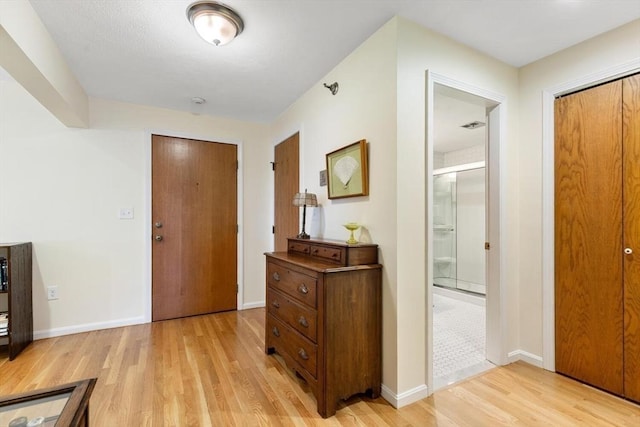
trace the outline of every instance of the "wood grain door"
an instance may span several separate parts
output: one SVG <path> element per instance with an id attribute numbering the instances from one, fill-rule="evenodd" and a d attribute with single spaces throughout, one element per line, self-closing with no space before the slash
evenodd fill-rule
<path id="1" fill-rule="evenodd" d="M 627 398 L 640 402 L 640 74 L 624 79 L 622 83 L 623 105 L 623 128 L 624 214 L 624 247 L 632 250 L 631 254 L 624 254 L 624 393 Z"/>
<path id="2" fill-rule="evenodd" d="M 296 133 L 277 145 L 274 150 L 274 251 L 287 251 L 287 238 L 296 236 L 299 232 L 299 208 L 293 205 L 293 197 L 299 190 L 299 133 Z"/>
<path id="3" fill-rule="evenodd" d="M 235 145 L 153 135 L 152 140 L 152 223 L 154 240 L 152 244 L 152 317 L 153 321 L 236 309 L 237 275 L 237 149 Z"/>
<path id="4" fill-rule="evenodd" d="M 556 371 L 618 394 L 623 394 L 623 240 L 622 147 L 622 114 L 621 82 L 617 81 L 558 99 L 555 104 L 555 305 L 556 331 Z"/>

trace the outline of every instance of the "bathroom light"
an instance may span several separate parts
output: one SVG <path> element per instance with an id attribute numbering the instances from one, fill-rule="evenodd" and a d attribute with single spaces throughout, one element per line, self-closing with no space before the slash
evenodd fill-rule
<path id="1" fill-rule="evenodd" d="M 243 31 L 244 25 L 242 18 L 232 9 L 218 2 L 204 1 L 191 4 L 187 10 L 187 17 L 198 33 L 203 39 L 209 43 L 219 46 L 227 44 Z"/>

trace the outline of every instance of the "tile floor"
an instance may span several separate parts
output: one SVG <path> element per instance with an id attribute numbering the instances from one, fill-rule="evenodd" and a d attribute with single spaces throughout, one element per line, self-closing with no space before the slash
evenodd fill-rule
<path id="1" fill-rule="evenodd" d="M 449 297 L 451 291 L 447 292 L 434 287 L 434 298 L 433 317 L 434 325 L 433 346 L 434 350 L 433 359 L 433 365 L 434 389 L 438 389 L 493 367 L 485 358 L 485 349 L 486 335 L 484 298 L 463 296 L 464 300 Z"/>

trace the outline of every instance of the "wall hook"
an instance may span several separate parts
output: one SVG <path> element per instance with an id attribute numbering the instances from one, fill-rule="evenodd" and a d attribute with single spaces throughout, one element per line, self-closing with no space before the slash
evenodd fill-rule
<path id="1" fill-rule="evenodd" d="M 328 85 L 325 83 L 324 82 L 324 87 L 328 88 L 331 91 L 332 95 L 336 95 L 337 91 L 338 93 L 339 86 L 337 82 L 335 82 L 330 85 Z"/>

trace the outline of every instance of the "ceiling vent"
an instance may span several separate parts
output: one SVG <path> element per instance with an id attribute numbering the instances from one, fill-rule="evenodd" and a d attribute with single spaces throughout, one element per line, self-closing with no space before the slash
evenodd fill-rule
<path id="1" fill-rule="evenodd" d="M 486 123 L 478 121 L 474 121 L 460 126 L 467 129 L 474 129 L 482 127 L 484 127 Z"/>

